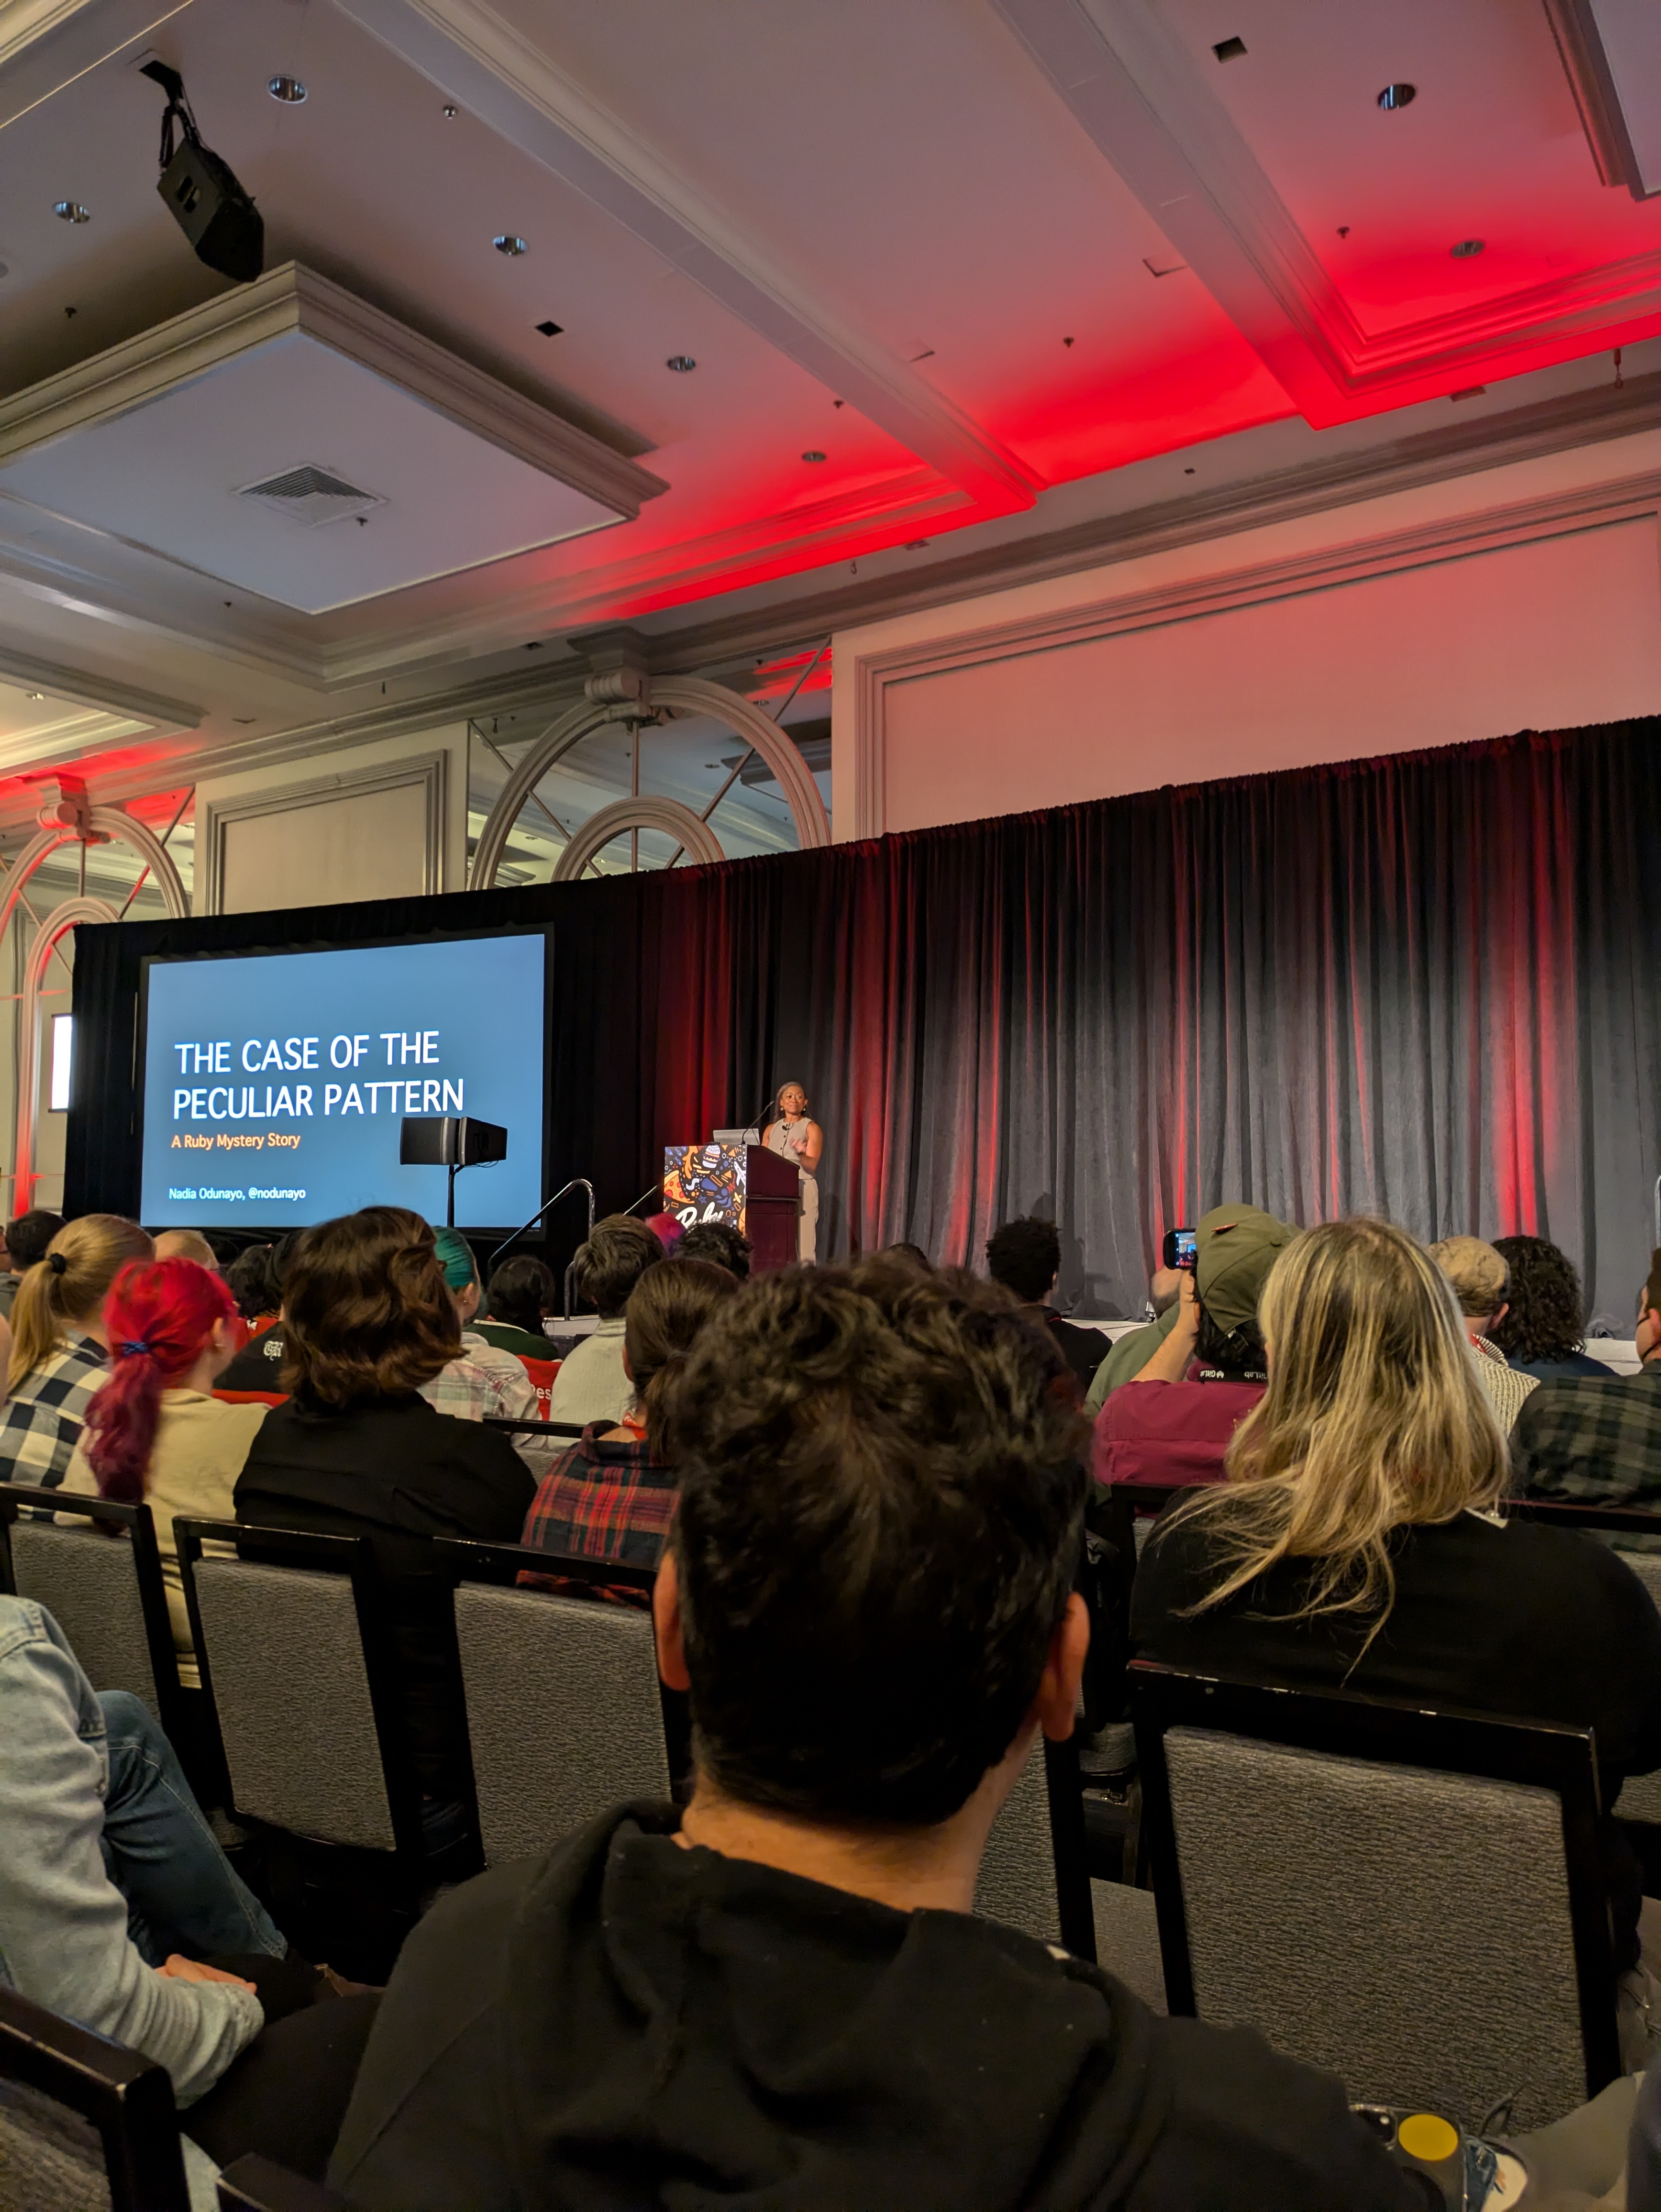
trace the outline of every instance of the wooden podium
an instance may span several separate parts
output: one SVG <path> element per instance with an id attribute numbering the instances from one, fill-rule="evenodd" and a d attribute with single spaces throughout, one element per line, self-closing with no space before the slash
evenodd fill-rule
<path id="1" fill-rule="evenodd" d="M 704 1221 L 724 1221 L 741 1230 L 752 1243 L 751 1271 L 770 1272 L 794 1263 L 798 1258 L 800 1182 L 797 1163 L 759 1146 L 712 1141 L 703 1145 L 672 1145 L 666 1148 L 663 1192 L 664 1208 L 688 1227 Z"/>

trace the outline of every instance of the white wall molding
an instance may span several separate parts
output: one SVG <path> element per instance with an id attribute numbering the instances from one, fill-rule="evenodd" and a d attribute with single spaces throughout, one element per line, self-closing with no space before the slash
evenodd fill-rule
<path id="1" fill-rule="evenodd" d="M 883 835 L 886 830 L 885 772 L 887 697 L 892 687 L 922 678 L 1159 626 L 1624 521 L 1661 518 L 1661 469 L 1616 480 L 1320 547 L 1308 551 L 1170 580 L 1142 589 L 981 623 L 921 640 L 855 653 L 851 665 L 853 793 L 846 833 L 857 839 Z"/>
<path id="2" fill-rule="evenodd" d="M 225 834 L 230 824 L 280 814 L 288 815 L 355 798 L 366 797 L 418 785 L 423 796 L 424 840 L 422 855 L 422 892 L 431 896 L 446 889 L 445 853 L 449 762 L 448 751 L 438 750 L 401 760 L 349 770 L 313 781 L 200 801 L 196 828 L 197 910 L 204 914 L 219 914 L 225 890 Z"/>

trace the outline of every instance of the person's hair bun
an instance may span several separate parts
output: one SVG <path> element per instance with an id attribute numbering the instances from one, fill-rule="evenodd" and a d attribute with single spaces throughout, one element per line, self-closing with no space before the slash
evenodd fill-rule
<path id="1" fill-rule="evenodd" d="M 46 1262 L 53 1273 L 59 1275 L 64 1274 L 68 1269 L 69 1262 L 64 1254 L 60 1251 L 52 1251 L 46 1256 Z"/>

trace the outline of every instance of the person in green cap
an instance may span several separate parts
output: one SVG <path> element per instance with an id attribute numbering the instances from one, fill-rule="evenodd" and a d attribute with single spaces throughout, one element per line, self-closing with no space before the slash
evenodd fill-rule
<path id="1" fill-rule="evenodd" d="M 1261 1397 L 1267 1379 L 1256 1310 L 1262 1288 L 1279 1252 L 1298 1231 L 1258 1207 L 1243 1203 L 1211 1209 L 1196 1225 L 1196 1267 L 1183 1275 L 1174 1321 L 1133 1380 L 1113 1390 L 1096 1419 L 1092 1455 L 1095 1477 L 1103 1483 L 1135 1480 L 1187 1485 L 1221 1480 L 1224 1455 L 1235 1428 Z"/>

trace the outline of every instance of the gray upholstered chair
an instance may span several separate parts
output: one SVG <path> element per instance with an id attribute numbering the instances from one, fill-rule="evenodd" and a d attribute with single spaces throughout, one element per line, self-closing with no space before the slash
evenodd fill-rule
<path id="1" fill-rule="evenodd" d="M 64 2019 L 0 1984 L 0 2207 L 6 2212 L 188 2212 L 189 2201 L 171 2082 L 164 2068 Z"/>
<path id="2" fill-rule="evenodd" d="M 0 1583 L 6 1593 L 36 1601 L 53 1615 L 95 1690 L 126 1690 L 139 1698 L 167 1728 L 177 1710 L 179 1682 L 165 1585 L 149 1509 L 15 1484 L 0 1485 Z"/>
<path id="3" fill-rule="evenodd" d="M 1620 2070 L 1609 1916 L 1599 1856 L 1595 1764 L 1591 1731 L 1418 1709 L 1339 1692 L 1314 1694 L 1208 1679 L 1136 1662 L 1129 1671 L 1169 2010 L 1256 2028 L 1284 2052 L 1338 2074 L 1354 2100 L 1425 2106 L 1475 2127 L 1498 2100 L 1515 2094 L 1514 2124 L 1522 2129 L 1554 2120 L 1605 2086 Z"/>
<path id="4" fill-rule="evenodd" d="M 1034 1746 L 1019 1779 L 993 1826 L 983 1858 L 976 1895 L 975 1911 L 1089 1960 L 1097 1959 L 1095 1917 L 1088 1869 L 1080 1777 L 1074 1742 L 1053 1743 L 1041 1737 Z"/>
<path id="5" fill-rule="evenodd" d="M 204 1684 L 216 1720 L 235 1814 L 323 1844 L 384 1855 L 418 1881 L 422 1864 L 418 1790 L 403 1729 L 396 1658 L 368 1540 L 182 1517 L 173 1527 Z M 250 1556 L 204 1555 L 204 1544 L 239 1544 Z"/>
<path id="6" fill-rule="evenodd" d="M 650 1592 L 653 1571 L 589 1559 L 566 1559 L 521 1547 L 441 1540 L 438 1548 L 457 1574 L 453 1604 L 482 1838 L 490 1863 L 535 1854 L 630 1797 L 666 1798 L 671 1791 L 671 1759 L 648 1610 L 516 1585 L 520 1571 Z"/>
<path id="7" fill-rule="evenodd" d="M 1508 1509 L 1513 1516 L 1531 1519 L 1550 1525 L 1578 1528 L 1603 1538 L 1627 1538 L 1661 1547 L 1661 1515 L 1634 1508 L 1611 1508 L 1529 1500 L 1512 1502 Z M 1614 1808 L 1621 1819 L 1661 1826 L 1661 1771 L 1628 1778 Z M 1661 1611 L 1661 1550 L 1621 1549 L 1621 1556 L 1645 1585 L 1652 1601 Z"/>

